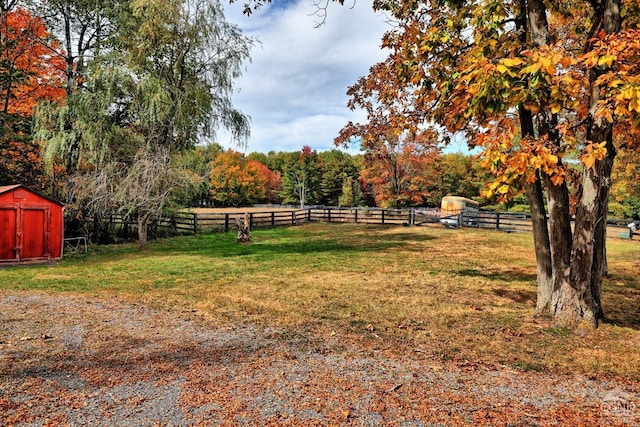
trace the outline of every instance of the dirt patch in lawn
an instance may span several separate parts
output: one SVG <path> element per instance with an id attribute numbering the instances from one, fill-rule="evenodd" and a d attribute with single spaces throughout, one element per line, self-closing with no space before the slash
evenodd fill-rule
<path id="1" fill-rule="evenodd" d="M 372 352 L 336 334 L 321 337 L 310 332 L 258 327 L 248 324 L 212 324 L 193 312 L 162 311 L 145 305 L 78 295 L 26 292 L 0 292 L 0 419 L 3 425 L 90 425 L 94 426 L 189 425 L 344 425 L 369 426 L 484 425 L 639 425 L 640 389 L 639 383 L 536 372 L 521 372 L 505 368 L 443 362 L 421 352 L 404 356 Z"/>
<path id="2" fill-rule="evenodd" d="M 297 211 L 304 208 L 288 207 L 228 207 L 226 208 L 190 208 L 184 211 L 193 213 L 206 214 L 229 213 L 242 213 L 247 212 L 251 213 L 260 212 L 264 212 Z"/>

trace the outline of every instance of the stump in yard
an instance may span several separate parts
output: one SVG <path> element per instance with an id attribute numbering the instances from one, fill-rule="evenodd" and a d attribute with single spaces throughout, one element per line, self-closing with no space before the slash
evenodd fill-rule
<path id="1" fill-rule="evenodd" d="M 243 224 L 240 219 L 241 218 L 236 218 L 237 235 L 238 243 L 250 243 L 250 225 L 249 214 L 245 212 Z"/>

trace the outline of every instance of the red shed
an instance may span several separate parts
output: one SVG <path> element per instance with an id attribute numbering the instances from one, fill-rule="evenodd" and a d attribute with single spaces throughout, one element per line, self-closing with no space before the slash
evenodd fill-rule
<path id="1" fill-rule="evenodd" d="M 64 232 L 63 205 L 28 189 L 21 185 L 12 185 L 8 186 L 0 186 L 0 263 L 13 262 L 54 260 L 62 258 Z"/>

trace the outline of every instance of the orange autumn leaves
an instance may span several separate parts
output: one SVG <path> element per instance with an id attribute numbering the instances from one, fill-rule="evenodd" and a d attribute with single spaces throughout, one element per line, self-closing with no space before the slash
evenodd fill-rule
<path id="1" fill-rule="evenodd" d="M 4 113 L 31 116 L 37 103 L 43 100 L 59 100 L 65 98 L 64 81 L 64 75 L 65 65 L 62 56 L 58 55 L 59 43 L 52 39 L 42 19 L 34 17 L 26 10 L 20 8 L 3 13 L 1 17 L 0 28 L 1 51 L 0 84 L 2 106 L 0 108 Z"/>
<path id="2" fill-rule="evenodd" d="M 392 51 L 386 61 L 371 68 L 369 76 L 350 89 L 351 103 L 367 110 L 370 125 L 348 126 L 344 129 L 361 131 L 362 139 L 373 126 L 414 130 L 442 126 L 451 134 L 463 132 L 471 145 L 483 149 L 484 165 L 496 175 L 496 181 L 485 195 L 507 199 L 512 196 L 523 179 L 531 181 L 536 174 L 543 173 L 556 185 L 568 180 L 577 165 L 589 170 L 608 154 L 602 137 L 588 136 L 593 122 L 600 120 L 615 125 L 616 146 L 637 151 L 640 131 L 640 29 L 640 13 L 637 2 L 622 0 L 623 31 L 606 35 L 588 3 L 560 1 L 545 14 L 546 37 L 540 41 L 541 31 L 530 31 L 531 22 L 527 21 L 527 2 L 490 0 L 481 2 L 379 2 L 377 7 L 396 17 L 400 24 L 385 36 L 382 45 Z M 521 112 L 534 117 L 536 129 L 521 133 L 519 120 Z"/>
<path id="3" fill-rule="evenodd" d="M 605 96 L 595 107 L 597 117 L 603 118 L 612 124 L 616 118 L 623 118 L 629 120 L 632 125 L 629 129 L 635 133 L 640 133 L 640 72 L 638 68 L 638 60 L 640 56 L 640 29 L 632 29 L 622 31 L 614 36 L 610 36 L 600 33 L 598 39 L 594 41 L 594 48 L 583 57 L 585 65 L 592 68 L 604 66 L 612 69 L 598 78 L 596 84 Z"/>
<path id="4" fill-rule="evenodd" d="M 584 126 L 589 120 L 604 120 L 616 126 L 617 141 L 622 148 L 634 150 L 638 148 L 640 129 L 640 73 L 637 66 L 640 49 L 640 31 L 635 29 L 608 36 L 602 30 L 595 39 L 589 41 L 592 48 L 585 53 L 576 54 L 576 49 L 565 41 L 533 50 L 515 51 L 511 57 L 495 58 L 467 56 L 468 64 L 461 71 L 456 85 L 450 93 L 450 119 L 446 124 L 454 131 L 460 126 L 460 117 L 481 119 L 483 131 L 478 134 L 474 142 L 483 149 L 483 166 L 495 173 L 496 179 L 483 194 L 488 198 L 496 196 L 503 201 L 514 196 L 514 184 L 522 177 L 532 182 L 536 170 L 546 174 L 554 184 L 559 185 L 571 174 L 570 165 L 578 162 L 588 170 L 607 156 L 606 141 L 586 140 Z M 545 136 L 521 139 L 515 112 L 515 105 L 521 105 L 535 115 L 541 114 L 558 116 L 558 126 L 553 130 L 563 142 L 559 147 L 549 144 Z M 587 100 L 593 90 L 600 94 L 599 101 L 591 106 Z M 589 86 L 589 75 L 593 72 L 601 73 L 594 85 Z"/>
<path id="5" fill-rule="evenodd" d="M 50 36 L 42 20 L 31 16 L 25 9 L 9 10 L 0 11 L 0 182 L 21 182 L 35 189 L 44 189 L 47 179 L 37 143 L 33 141 L 30 133 L 33 113 L 37 104 L 44 100 L 52 101 L 65 99 L 64 80 L 65 63 L 57 53 L 59 46 Z"/>
<path id="6" fill-rule="evenodd" d="M 273 203 L 277 198 L 276 192 L 281 188 L 280 173 L 271 171 L 268 167 L 260 162 L 248 159 L 241 153 L 232 150 L 228 150 L 219 154 L 212 163 L 210 175 L 210 192 L 213 198 L 219 203 L 226 206 L 236 206 L 266 200 Z"/>

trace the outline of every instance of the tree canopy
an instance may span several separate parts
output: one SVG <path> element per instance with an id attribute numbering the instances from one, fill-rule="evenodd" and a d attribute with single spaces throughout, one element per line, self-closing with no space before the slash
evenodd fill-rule
<path id="1" fill-rule="evenodd" d="M 80 212 L 88 206 L 100 206 L 101 215 L 106 207 L 137 218 L 141 248 L 146 245 L 146 228 L 150 219 L 160 214 L 169 195 L 187 182 L 176 163 L 175 156 L 206 138 L 214 137 L 217 128 L 224 127 L 240 142 L 245 141 L 249 131 L 248 118 L 233 106 L 231 99 L 235 82 L 248 58 L 252 41 L 244 36 L 238 27 L 226 22 L 220 2 L 199 0 L 154 1 L 150 0 L 83 2 L 61 0 L 45 4 L 49 13 L 64 11 L 61 15 L 65 23 L 61 30 L 68 41 L 68 49 L 61 54 L 65 61 L 73 61 L 73 67 L 67 69 L 67 102 L 42 104 L 38 112 L 35 133 L 45 149 L 45 159 L 50 165 L 63 158 L 70 185 L 67 189 L 70 205 L 76 200 L 86 200 L 98 195 L 103 202 L 78 207 L 79 216 L 96 215 L 97 211 Z M 73 185 L 74 180 L 84 183 L 89 175 L 93 183 L 103 183 L 102 187 Z M 90 194 L 78 194 L 90 188 Z"/>
<path id="2" fill-rule="evenodd" d="M 0 129 L 0 182 L 11 183 L 19 182 L 38 190 L 45 189 L 49 180 L 43 166 L 38 145 L 31 136 L 32 117 L 37 102 L 61 100 L 66 95 L 61 85 L 64 81 L 64 63 L 51 53 L 59 50 L 59 44 L 50 34 L 43 20 L 31 14 L 27 9 L 16 7 L 14 2 L 4 3 L 0 13 Z"/>

